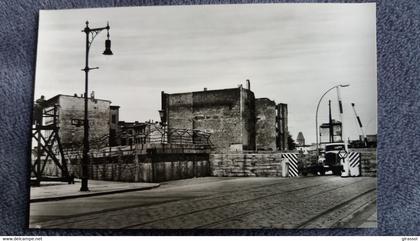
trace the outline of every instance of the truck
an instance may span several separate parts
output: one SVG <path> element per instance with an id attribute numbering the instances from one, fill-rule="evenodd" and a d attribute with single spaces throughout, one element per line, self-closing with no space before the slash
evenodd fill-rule
<path id="1" fill-rule="evenodd" d="M 325 144 L 325 147 L 323 151 L 321 151 L 319 159 L 315 157 L 311 157 L 303 161 L 299 166 L 300 172 L 305 176 L 310 173 L 314 175 L 325 175 L 326 172 L 331 171 L 333 175 L 341 175 L 343 167 L 340 161 L 339 152 L 343 150 L 347 152 L 348 150 L 345 143 L 340 142 L 338 143 L 331 143 Z"/>
<path id="2" fill-rule="evenodd" d="M 339 156 L 339 152 L 344 150 L 344 151 L 348 152 L 348 149 L 345 143 L 330 143 L 325 145 L 325 149 L 324 160 L 325 158 L 323 165 L 326 171 L 331 170 L 334 176 L 335 175 L 341 175 L 343 168 L 342 164 L 341 163 L 341 159 Z"/>

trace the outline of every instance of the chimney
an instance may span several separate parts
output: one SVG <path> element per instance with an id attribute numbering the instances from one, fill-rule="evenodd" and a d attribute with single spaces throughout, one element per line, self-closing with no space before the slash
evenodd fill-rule
<path id="1" fill-rule="evenodd" d="M 250 80 L 248 79 L 246 80 L 247 84 L 247 89 L 250 90 L 251 90 L 250 84 Z"/>
<path id="2" fill-rule="evenodd" d="M 207 91 L 207 87 L 204 87 L 204 91 Z"/>

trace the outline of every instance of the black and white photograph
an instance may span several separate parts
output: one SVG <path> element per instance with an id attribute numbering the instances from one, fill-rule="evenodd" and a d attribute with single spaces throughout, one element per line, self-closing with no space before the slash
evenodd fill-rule
<path id="1" fill-rule="evenodd" d="M 31 139 L 29 228 L 36 229 L 294 229 L 377 228 L 377 74 L 376 3 L 279 3 L 274 4 L 234 4 L 127 7 L 53 10 L 40 10 L 39 16 Z"/>

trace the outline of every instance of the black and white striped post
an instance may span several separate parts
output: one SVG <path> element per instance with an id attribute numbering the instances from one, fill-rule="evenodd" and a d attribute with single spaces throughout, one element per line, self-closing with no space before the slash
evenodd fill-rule
<path id="1" fill-rule="evenodd" d="M 294 153 L 282 153 L 282 157 L 286 159 L 289 164 L 288 167 L 288 176 L 291 177 L 297 177 L 299 176 L 298 169 L 298 158 L 296 154 Z"/>

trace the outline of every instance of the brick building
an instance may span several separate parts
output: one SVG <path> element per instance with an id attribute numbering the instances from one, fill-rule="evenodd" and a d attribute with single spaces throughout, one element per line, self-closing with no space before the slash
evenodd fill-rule
<path id="1" fill-rule="evenodd" d="M 287 104 L 281 104 L 278 105 L 273 101 L 266 98 L 256 99 L 254 94 L 249 88 L 249 83 L 247 88 L 243 88 L 242 85 L 237 88 L 214 90 L 209 90 L 205 89 L 202 91 L 170 94 L 162 92 L 162 119 L 169 128 L 201 130 L 211 133 L 211 141 L 217 150 L 221 152 L 251 150 L 249 151 L 262 150 L 283 150 L 287 149 Z"/>

